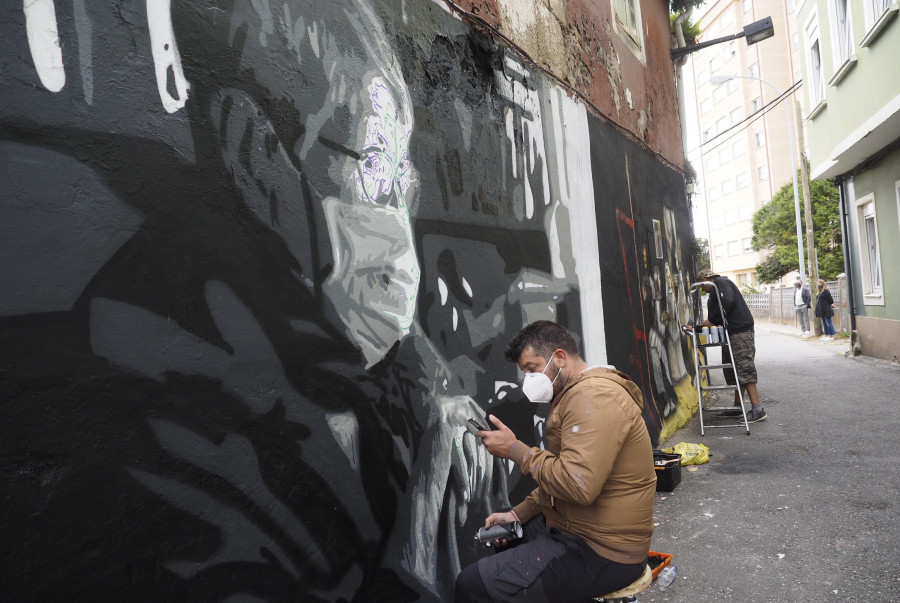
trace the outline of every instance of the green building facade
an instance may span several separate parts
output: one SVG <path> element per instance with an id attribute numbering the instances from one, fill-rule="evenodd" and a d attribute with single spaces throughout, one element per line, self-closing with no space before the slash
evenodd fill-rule
<path id="1" fill-rule="evenodd" d="M 840 185 L 846 271 L 851 290 L 849 300 L 855 349 L 866 355 L 896 361 L 900 355 L 900 247 L 900 70 L 896 67 L 900 49 L 900 8 L 895 0 L 806 0 L 797 9 L 798 40 L 803 56 L 804 99 L 811 179 L 833 179 Z"/>

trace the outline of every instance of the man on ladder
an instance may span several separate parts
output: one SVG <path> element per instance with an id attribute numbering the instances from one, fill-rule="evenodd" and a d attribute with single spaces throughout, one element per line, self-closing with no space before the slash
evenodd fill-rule
<path id="1" fill-rule="evenodd" d="M 767 415 L 760 402 L 757 390 L 757 374 L 754 361 L 755 349 L 754 319 L 740 291 L 728 278 L 718 275 L 707 269 L 699 272 L 698 281 L 713 282 L 718 290 L 720 299 L 718 304 L 710 297 L 707 302 L 707 319 L 701 324 L 706 327 L 721 326 L 724 321 L 731 343 L 730 347 L 737 373 L 739 388 L 749 396 L 752 407 L 746 418 L 749 424 L 767 419 Z M 735 376 L 729 367 L 723 371 L 726 381 L 730 385 L 735 385 Z M 722 348 L 723 364 L 730 363 L 728 346 Z M 740 392 L 735 388 L 734 405 L 740 409 Z M 700 287 L 707 293 L 714 291 L 713 286 L 707 284 Z M 725 314 L 725 322 L 721 314 Z"/>

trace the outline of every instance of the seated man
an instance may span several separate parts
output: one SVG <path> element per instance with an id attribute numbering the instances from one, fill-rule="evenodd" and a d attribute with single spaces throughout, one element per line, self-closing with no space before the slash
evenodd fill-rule
<path id="1" fill-rule="evenodd" d="M 626 586 L 641 576 L 647 561 L 653 527 L 653 510 L 656 479 L 650 438 L 641 413 L 643 404 L 639 388 L 625 375 L 611 368 L 589 367 L 581 357 L 572 335 L 558 324 L 540 320 L 524 327 L 509 344 L 504 354 L 524 371 L 523 391 L 532 402 L 552 402 L 546 424 L 545 449 L 527 447 L 496 416 L 488 416 L 497 430 L 477 432 L 490 454 L 515 462 L 524 474 L 534 479 L 539 486 L 510 511 L 494 513 L 485 520 L 485 527 L 512 521 L 522 521 L 525 533 L 518 543 L 495 542 L 500 552 L 465 568 L 456 579 L 456 603 L 473 602 L 529 601 L 545 603 L 582 602 Z"/>

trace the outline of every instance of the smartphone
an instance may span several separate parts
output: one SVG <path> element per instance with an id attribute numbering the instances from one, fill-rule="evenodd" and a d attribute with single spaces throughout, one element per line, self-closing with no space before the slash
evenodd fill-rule
<path id="1" fill-rule="evenodd" d="M 486 431 L 489 429 L 483 425 L 477 420 L 473 418 L 469 418 L 467 422 L 467 427 L 468 431 L 474 435 L 476 435 L 478 431 Z"/>

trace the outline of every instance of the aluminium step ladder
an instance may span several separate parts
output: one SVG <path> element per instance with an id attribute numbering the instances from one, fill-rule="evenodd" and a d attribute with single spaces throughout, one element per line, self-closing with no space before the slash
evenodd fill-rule
<path id="1" fill-rule="evenodd" d="M 701 432 L 701 436 L 705 436 L 705 428 L 718 428 L 745 427 L 747 435 L 751 435 L 747 418 L 747 412 L 742 393 L 737 377 L 737 372 L 731 348 L 730 338 L 727 328 L 727 319 L 721 305 L 721 298 L 715 283 L 708 281 L 701 281 L 690 285 L 691 294 L 697 293 L 703 285 L 711 285 L 717 301 L 723 322 L 724 339 L 712 344 L 708 339 L 705 343 L 701 343 L 701 338 L 695 325 L 691 330 L 695 377 L 695 385 L 698 395 L 698 403 Z M 732 424 L 710 425 L 705 425 L 704 412 L 719 412 L 718 417 L 726 417 L 723 411 L 733 413 L 738 407 L 714 407 L 704 408 L 703 393 L 715 390 L 736 390 L 744 423 L 736 422 Z M 715 369 L 732 369 L 735 379 L 736 385 L 710 385 L 709 371 Z M 713 347 L 727 348 L 729 363 L 708 364 L 707 354 L 702 351 Z M 699 316 L 703 317 L 702 308 L 702 303 L 698 294 L 696 308 L 700 310 Z M 701 371 L 707 371 L 707 385 L 703 385 L 701 377 Z"/>

